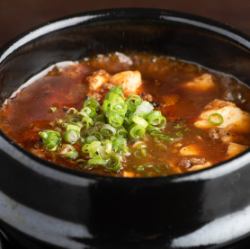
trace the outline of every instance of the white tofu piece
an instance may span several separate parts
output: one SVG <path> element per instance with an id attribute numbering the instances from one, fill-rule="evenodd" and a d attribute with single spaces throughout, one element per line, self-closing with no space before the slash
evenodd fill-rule
<path id="1" fill-rule="evenodd" d="M 196 171 L 204 169 L 212 166 L 212 163 L 208 161 L 203 164 L 195 165 L 189 168 L 188 167 L 188 171 L 193 172 L 191 171 Z"/>
<path id="2" fill-rule="evenodd" d="M 96 91 L 100 89 L 104 84 L 109 82 L 110 78 L 110 75 L 104 70 L 101 70 L 94 72 L 92 75 L 87 78 L 89 85 L 90 92 L 91 91 Z"/>
<path id="3" fill-rule="evenodd" d="M 208 74 L 209 73 L 205 73 L 200 76 L 197 77 L 190 81 L 185 83 L 182 85 L 185 89 L 193 91 L 204 92 L 212 90 L 216 88 L 216 84 L 214 82 L 212 75 Z"/>
<path id="4" fill-rule="evenodd" d="M 233 103 L 232 102 L 215 99 L 215 100 L 210 103 L 206 106 L 205 106 L 204 110 L 199 116 L 197 120 L 194 124 L 197 128 L 204 129 L 214 128 L 214 127 L 226 129 L 224 130 L 228 131 L 242 133 L 249 133 L 250 131 L 250 114 L 244 111 L 243 111 L 239 108 Z M 216 113 L 222 116 L 223 117 L 223 121 L 222 123 L 218 125 L 212 124 L 209 120 L 210 115 Z"/>
<path id="5" fill-rule="evenodd" d="M 133 62 L 131 58 L 125 54 L 120 52 L 115 52 L 115 54 L 118 58 L 120 63 L 128 64 L 129 65 L 133 65 Z"/>
<path id="6" fill-rule="evenodd" d="M 228 146 L 227 153 L 228 158 L 234 157 L 235 156 L 246 150 L 248 147 L 248 146 L 235 143 L 231 142 L 230 142 Z"/>
<path id="7" fill-rule="evenodd" d="M 196 144 L 192 144 L 181 148 L 180 151 L 180 155 L 183 156 L 199 156 L 201 152 L 199 146 L 196 145 Z"/>
<path id="8" fill-rule="evenodd" d="M 136 93 L 138 89 L 142 84 L 142 80 L 141 75 L 139 71 L 123 71 L 112 76 L 110 80 L 110 83 L 116 85 L 121 85 L 121 86 L 123 89 L 125 94 L 131 94 Z"/>

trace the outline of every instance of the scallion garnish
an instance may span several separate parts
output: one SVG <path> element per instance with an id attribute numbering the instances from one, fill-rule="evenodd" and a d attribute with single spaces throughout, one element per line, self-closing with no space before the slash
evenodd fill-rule
<path id="1" fill-rule="evenodd" d="M 76 160 L 78 158 L 79 154 L 77 150 L 72 145 L 68 144 L 63 144 L 61 149 L 60 152 L 59 152 L 62 157 L 72 160 Z"/>
<path id="2" fill-rule="evenodd" d="M 102 128 L 100 129 L 100 133 L 101 133 L 103 137 L 108 138 L 109 138 L 116 134 L 116 129 L 109 124 L 104 124 Z"/>
<path id="3" fill-rule="evenodd" d="M 132 117 L 132 121 L 137 125 L 145 129 L 148 125 L 148 122 L 143 118 L 139 116 L 136 116 L 136 115 Z"/>
<path id="4" fill-rule="evenodd" d="M 106 114 L 108 121 L 108 123 L 114 127 L 117 128 L 123 125 L 124 119 L 124 117 L 123 117 L 119 114 L 115 112 L 110 112 L 112 113 L 108 113 Z"/>
<path id="5" fill-rule="evenodd" d="M 146 133 L 146 129 L 143 127 L 139 125 L 134 124 L 130 129 L 129 133 L 131 138 L 134 139 L 138 139 L 142 138 L 145 134 Z"/>
<path id="6" fill-rule="evenodd" d="M 77 142 L 80 137 L 80 133 L 75 130 L 71 129 L 73 130 L 68 130 L 64 133 L 64 137 L 63 137 L 65 141 L 66 142 L 71 144 L 75 144 Z"/>
<path id="7" fill-rule="evenodd" d="M 52 130 L 45 130 L 38 133 L 41 138 L 43 143 L 44 148 L 49 151 L 56 151 L 59 146 L 61 142 L 61 135 L 58 131 Z"/>
<path id="8" fill-rule="evenodd" d="M 138 158 L 145 157 L 147 154 L 147 146 L 143 141 L 139 141 L 137 142 L 133 145 L 133 149 L 134 149 L 133 155 Z"/>
<path id="9" fill-rule="evenodd" d="M 221 114 L 217 113 L 212 113 L 214 114 L 210 114 L 208 118 L 208 120 L 212 125 L 217 126 L 221 125 L 224 121 L 223 116 Z"/>
<path id="10" fill-rule="evenodd" d="M 146 101 L 144 101 L 139 105 L 138 105 L 135 111 L 135 114 L 138 115 L 143 116 L 149 114 L 152 110 L 153 112 L 154 107 L 153 106 L 150 102 Z"/>
<path id="11" fill-rule="evenodd" d="M 44 149 L 51 151 L 56 151 L 60 156 L 70 160 L 74 160 L 85 164 L 86 168 L 90 169 L 97 166 L 109 171 L 119 172 L 126 157 L 132 153 L 137 157 L 145 157 L 147 154 L 147 145 L 142 140 L 146 134 L 158 140 L 171 141 L 171 139 L 164 131 L 166 124 L 166 118 L 162 115 L 160 111 L 154 109 L 154 107 L 149 101 L 143 101 L 141 97 L 137 95 L 131 95 L 125 98 L 123 91 L 120 87 L 113 87 L 106 95 L 102 103 L 92 97 L 88 97 L 84 102 L 81 111 L 73 107 L 68 109 L 64 118 L 56 121 L 54 129 L 42 131 L 38 133 L 42 140 Z M 133 143 L 130 151 L 128 144 Z M 63 137 L 64 144 L 60 145 Z"/>
<path id="12" fill-rule="evenodd" d="M 152 111 L 147 115 L 147 119 L 150 125 L 159 127 L 160 128 L 165 127 L 166 123 L 166 118 L 162 115 L 160 111 Z"/>
<path id="13" fill-rule="evenodd" d="M 127 108 L 129 112 L 134 113 L 136 109 L 142 102 L 142 100 L 140 96 L 136 95 L 132 95 L 128 97 L 126 101 L 127 105 Z"/>

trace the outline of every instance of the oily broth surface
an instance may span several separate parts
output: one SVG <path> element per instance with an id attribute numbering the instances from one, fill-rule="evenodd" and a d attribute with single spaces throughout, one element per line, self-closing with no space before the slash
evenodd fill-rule
<path id="1" fill-rule="evenodd" d="M 237 105 L 244 110 L 250 111 L 249 101 L 250 97 L 250 89 L 232 77 L 208 70 L 200 66 L 171 58 L 143 53 L 129 53 L 130 60 L 122 60 L 117 54 L 101 55 L 81 61 L 77 64 L 69 66 L 62 70 L 55 68 L 49 72 L 47 76 L 43 77 L 24 89 L 2 107 L 0 113 L 0 126 L 4 133 L 21 146 L 32 153 L 62 166 L 73 168 L 77 170 L 88 171 L 74 162 L 63 159 L 55 154 L 46 152 L 42 148 L 38 134 L 40 130 L 51 128 L 51 124 L 55 119 L 62 118 L 65 114 L 66 107 L 81 108 L 83 100 L 86 96 L 88 87 L 86 78 L 96 70 L 103 69 L 112 74 L 126 70 L 140 70 L 143 81 L 143 93 L 153 95 L 153 101 L 159 104 L 159 108 L 169 121 L 166 130 L 169 134 L 177 133 L 179 130 L 175 128 L 176 124 L 182 123 L 183 137 L 176 142 L 167 144 L 157 143 L 150 139 L 146 140 L 149 150 L 147 156 L 139 159 L 131 154 L 124 163 L 124 170 L 131 172 L 135 172 L 135 176 L 147 176 L 168 175 L 183 172 L 187 169 L 177 166 L 180 159 L 178 143 L 183 145 L 198 144 L 202 156 L 214 164 L 226 160 L 226 146 L 221 142 L 210 138 L 206 132 L 194 127 L 193 123 L 207 104 L 215 99 L 225 99 L 232 98 Z M 184 83 L 189 81 L 207 72 L 212 75 L 216 85 L 215 89 L 202 94 L 194 91 L 187 91 L 180 86 Z M 134 165 L 153 164 L 160 165 L 156 171 L 149 167 L 143 172 L 136 172 Z M 167 106 L 163 104 L 165 96 L 178 96 L 178 104 Z M 124 172 L 114 173 L 104 171 L 100 166 L 91 170 L 91 172 L 107 175 L 122 176 Z M 246 134 L 242 139 L 243 144 L 250 146 L 250 135 Z M 49 112 L 50 106 L 56 106 L 58 111 L 54 113 Z"/>

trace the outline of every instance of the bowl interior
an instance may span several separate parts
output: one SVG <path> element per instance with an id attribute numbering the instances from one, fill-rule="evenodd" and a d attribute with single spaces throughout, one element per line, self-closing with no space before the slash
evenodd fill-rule
<path id="1" fill-rule="evenodd" d="M 29 78 L 40 71 L 44 68 L 56 62 L 67 60 L 77 60 L 82 58 L 100 53 L 105 53 L 115 51 L 145 51 L 172 56 L 186 60 L 196 62 L 210 68 L 234 75 L 245 83 L 250 84 L 250 76 L 249 72 L 250 64 L 250 59 L 249 42 L 231 31 L 200 18 L 186 17 L 175 13 L 140 10 L 128 11 L 117 10 L 112 12 L 101 12 L 106 14 L 104 16 L 99 13 L 89 15 L 85 14 L 74 18 L 70 18 L 50 24 L 32 32 L 19 40 L 9 48 L 9 51 L 14 50 L 6 59 L 0 61 L 0 104 L 17 88 Z M 24 44 L 16 50 L 17 44 Z"/>
<path id="2" fill-rule="evenodd" d="M 0 104 L 17 88 L 31 77 L 50 65 L 60 61 L 81 59 L 87 56 L 116 51 L 124 52 L 129 51 L 146 51 L 171 56 L 198 63 L 212 69 L 231 74 L 247 84 L 250 84 L 250 45 L 248 39 L 226 27 L 204 19 L 176 13 L 157 10 L 112 10 L 85 14 L 55 22 L 35 30 L 16 40 L 15 43 L 5 48 L 0 55 Z M 125 237 L 136 230 L 140 232 L 136 239 L 145 239 L 141 235 L 153 235 L 157 232 L 170 231 L 168 235 L 185 233 L 223 214 L 244 206 L 247 198 L 241 198 L 248 195 L 249 174 L 242 173 L 247 179 L 241 183 L 241 195 L 237 194 L 238 189 L 229 187 L 225 183 L 234 181 L 233 172 L 229 181 L 219 177 L 210 184 L 209 179 L 206 183 L 195 181 L 184 183 L 169 184 L 165 179 L 160 179 L 153 188 L 134 187 L 135 191 L 131 191 L 131 185 L 115 184 L 118 182 L 101 183 L 96 187 L 90 183 L 90 189 L 74 189 L 63 183 L 57 184 L 55 189 L 46 191 L 46 186 L 50 189 L 50 184 L 44 184 L 44 178 L 36 177 L 40 180 L 34 180 L 34 185 L 30 190 L 29 182 L 31 173 L 27 173 L 26 179 L 22 174 L 22 168 L 16 165 L 15 172 L 12 164 L 13 175 L 18 179 L 11 178 L 15 185 L 12 192 L 25 203 L 61 218 L 76 221 L 89 222 L 94 234 L 110 234 L 114 238 L 111 232 L 117 231 L 117 242 L 120 235 Z M 51 205 L 49 205 L 31 194 L 44 192 Z M 83 212 L 77 209 L 79 202 L 83 207 L 88 200 L 92 209 Z M 128 208 L 124 216 L 119 216 L 120 209 L 115 209 L 114 201 L 118 206 Z M 131 199 L 142 211 L 139 215 L 134 213 L 134 207 L 130 205 Z M 58 210 L 57 204 L 64 202 L 66 195 L 68 200 L 66 208 Z M 151 211 L 153 215 L 144 220 L 147 210 Z M 107 215 L 103 215 L 102 203 L 107 203 L 105 211 Z M 136 221 L 132 232 L 130 220 Z M 24 188 L 30 195 L 23 196 Z M 188 208 L 183 210 L 183 202 Z M 110 220 L 114 213 L 119 214 Z M 56 192 L 61 190 L 61 196 Z M 22 187 L 18 188 L 17 181 Z M 186 220 L 185 227 L 182 220 Z M 175 198 L 179 195 L 183 198 Z M 197 209 L 201 211 L 197 215 Z M 19 177 L 23 181 L 18 181 Z M 120 224 L 119 229 L 116 224 Z"/>

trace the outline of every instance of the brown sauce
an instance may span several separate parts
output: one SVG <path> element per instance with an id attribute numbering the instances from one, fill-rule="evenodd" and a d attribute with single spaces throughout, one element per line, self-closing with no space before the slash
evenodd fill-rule
<path id="1" fill-rule="evenodd" d="M 228 150 L 230 142 L 244 146 L 243 150 L 248 148 L 250 144 L 250 131 L 230 133 L 235 139 L 225 142 L 220 134 L 229 132 L 222 128 L 218 130 L 217 126 L 207 129 L 202 129 L 194 125 L 200 114 L 204 111 L 204 107 L 216 99 L 232 102 L 246 113 L 250 111 L 250 89 L 231 76 L 209 70 L 198 65 L 163 56 L 156 56 L 145 53 L 129 53 L 127 60 L 122 59 L 118 53 L 103 55 L 83 60 L 78 64 L 73 65 L 61 70 L 54 68 L 44 77 L 36 81 L 22 90 L 13 98 L 8 100 L 6 104 L 0 109 L 0 127 L 6 135 L 26 150 L 40 157 L 62 166 L 82 171 L 107 175 L 133 177 L 164 176 L 206 168 L 230 158 Z M 84 99 L 88 92 L 88 84 L 87 77 L 101 68 L 111 74 L 129 70 L 138 70 L 142 77 L 142 86 L 139 92 L 143 97 L 158 104 L 157 108 L 167 117 L 166 132 L 174 135 L 176 139 L 170 143 L 162 143 L 148 138 L 144 139 L 148 147 L 147 156 L 138 158 L 132 154 L 126 158 L 122 170 L 117 173 L 107 171 L 100 167 L 96 167 L 90 170 L 74 161 L 63 159 L 55 153 L 47 152 L 43 149 L 38 134 L 40 130 L 51 128 L 51 123 L 65 115 L 65 110 L 70 107 L 81 108 Z M 197 87 L 187 82 L 193 82 L 205 74 L 212 78 L 213 85 L 204 90 L 199 89 L 199 81 Z M 184 150 L 182 154 L 180 149 L 193 144 L 197 151 L 190 154 Z M 52 106 L 57 108 L 56 112 L 49 111 Z"/>

